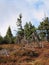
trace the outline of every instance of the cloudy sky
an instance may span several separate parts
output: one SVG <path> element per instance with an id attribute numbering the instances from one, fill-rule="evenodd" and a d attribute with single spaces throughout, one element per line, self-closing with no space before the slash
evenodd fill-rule
<path id="1" fill-rule="evenodd" d="M 23 17 L 22 19 L 23 23 L 22 21 L 23 26 L 26 22 L 27 20 L 27 22 L 31 21 L 33 25 L 38 26 L 40 22 L 41 22 L 44 17 L 44 16 L 48 16 L 49 18 L 49 0 L 0 0 L 0 33 L 3 37 L 5 35 L 8 27 L 10 25 L 13 35 L 15 33 L 14 29 L 15 31 L 17 18 L 21 12 Z"/>

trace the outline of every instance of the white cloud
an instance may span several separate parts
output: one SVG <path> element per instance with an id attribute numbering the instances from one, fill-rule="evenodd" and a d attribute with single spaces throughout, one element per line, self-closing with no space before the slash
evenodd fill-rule
<path id="1" fill-rule="evenodd" d="M 16 14 L 12 14 L 8 17 L 4 17 L 4 21 L 2 23 L 0 22 L 1 23 L 0 26 L 0 34 L 3 36 L 5 36 L 7 30 L 10 25 L 12 31 L 12 34 L 15 29 L 14 28 L 18 29 L 17 28 L 16 23 L 17 19 L 15 18 L 17 18 Z"/>
<path id="2" fill-rule="evenodd" d="M 44 19 L 44 12 L 42 11 L 34 11 L 33 14 L 34 17 L 32 17 L 40 22 L 42 19 L 43 17 Z"/>
<path id="3" fill-rule="evenodd" d="M 39 0 L 25 0 L 29 3 L 33 3 L 32 2 L 34 3 L 38 1 Z"/>

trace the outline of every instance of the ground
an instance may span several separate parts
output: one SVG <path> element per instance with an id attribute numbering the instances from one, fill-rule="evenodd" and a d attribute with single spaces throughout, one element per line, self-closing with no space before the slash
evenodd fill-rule
<path id="1" fill-rule="evenodd" d="M 23 45 L 25 44 L 6 44 L 0 45 L 0 65 L 49 65 L 49 42 L 45 41 L 44 41 L 40 43 L 44 44 L 43 45 L 43 48 L 33 47 L 33 43 L 27 44 Z"/>

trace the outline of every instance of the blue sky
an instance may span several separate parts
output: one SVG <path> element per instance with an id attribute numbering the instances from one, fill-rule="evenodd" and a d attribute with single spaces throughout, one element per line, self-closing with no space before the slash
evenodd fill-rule
<path id="1" fill-rule="evenodd" d="M 12 32 L 12 33 L 16 32 L 14 31 L 16 27 L 17 30 L 16 21 L 17 21 L 17 17 L 18 17 L 21 12 L 23 17 L 22 19 L 22 23 L 23 25 L 27 22 L 31 21 L 34 26 L 35 24 L 36 28 L 42 20 L 43 18 L 44 20 L 44 15 L 48 16 L 49 18 L 49 0 L 0 0 L 0 33 L 3 37 L 5 35 L 9 25 L 10 25 Z"/>

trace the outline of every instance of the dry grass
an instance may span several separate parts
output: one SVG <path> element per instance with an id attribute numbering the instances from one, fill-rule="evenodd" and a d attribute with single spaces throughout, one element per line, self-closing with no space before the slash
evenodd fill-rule
<path id="1" fill-rule="evenodd" d="M 20 45 L 16 44 L 6 44 L 0 45 L 0 50 L 5 49 L 7 49 L 9 52 L 9 56 L 5 55 L 0 55 L 0 65 L 49 65 L 49 43 L 47 42 L 42 42 L 44 46 L 44 48 L 33 48 L 31 45 L 33 44 L 29 45 L 25 45 L 24 47 Z M 35 50 L 32 50 L 33 49 Z"/>

